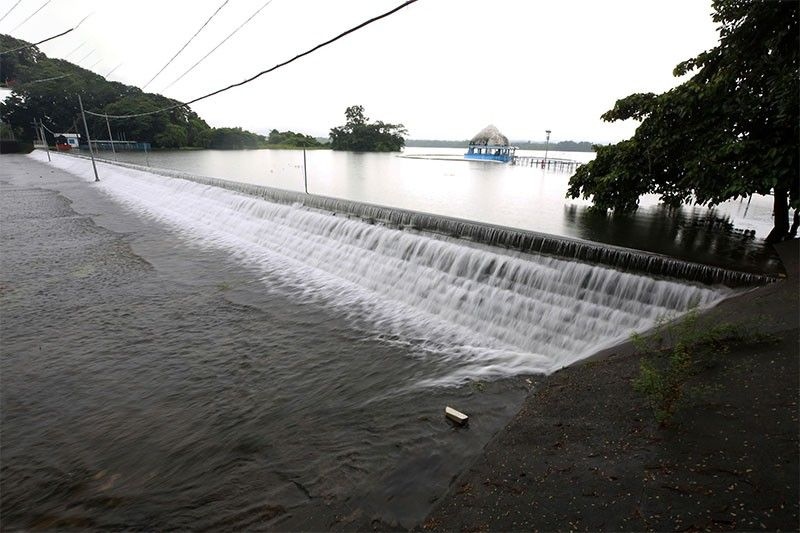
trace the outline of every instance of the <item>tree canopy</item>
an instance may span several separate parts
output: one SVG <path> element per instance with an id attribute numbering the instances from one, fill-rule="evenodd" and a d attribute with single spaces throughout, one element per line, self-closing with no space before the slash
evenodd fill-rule
<path id="1" fill-rule="evenodd" d="M 5 125 L 2 131 L 26 141 L 32 141 L 36 136 L 31 122 L 42 119 L 46 126 L 56 132 L 73 132 L 83 134 L 77 95 L 81 95 L 86 109 L 111 115 L 126 115 L 154 111 L 180 103 L 159 94 L 147 93 L 136 87 L 109 81 L 95 73 L 63 60 L 49 58 L 27 42 L 0 33 L 0 51 L 24 47 L 20 50 L 0 55 L 0 83 L 12 89 L 12 93 L 0 106 L 0 116 Z M 275 143 L 261 135 L 238 128 L 212 128 L 190 108 L 183 106 L 165 112 L 123 119 L 109 119 L 113 135 L 124 134 L 126 139 L 149 142 L 158 148 L 179 148 L 188 147 L 230 149 L 263 148 Z M 108 135 L 105 118 L 87 115 L 88 128 L 93 139 L 106 139 Z M 284 131 L 281 146 L 318 146 L 318 142 L 311 137 Z"/>
<path id="2" fill-rule="evenodd" d="M 346 124 L 342 126 L 332 128 L 330 132 L 332 150 L 364 151 L 383 152 L 398 151 L 406 144 L 403 136 L 408 134 L 403 124 L 390 124 L 379 121 L 371 124 L 365 115 L 363 106 L 358 105 L 348 107 L 345 112 Z"/>
<path id="3" fill-rule="evenodd" d="M 719 24 L 720 40 L 716 47 L 678 65 L 673 72 L 677 76 L 695 72 L 686 82 L 662 94 L 634 94 L 620 100 L 601 117 L 607 121 L 633 119 L 642 121 L 632 138 L 613 145 L 595 147 L 598 154 L 593 161 L 580 167 L 570 179 L 568 196 L 590 198 L 597 208 L 630 211 L 637 208 L 640 195 L 651 193 L 659 195 L 662 202 L 670 206 L 692 203 L 712 206 L 724 201 L 754 194 L 775 194 L 775 227 L 767 239 L 774 242 L 789 235 L 788 198 L 796 210 L 800 205 L 798 190 L 798 147 L 800 143 L 798 60 L 800 37 L 797 0 L 777 2 L 742 0 L 714 0 L 713 20 Z"/>
<path id="4" fill-rule="evenodd" d="M 328 146 L 311 136 L 291 131 L 280 132 L 276 129 L 272 129 L 267 138 L 267 144 L 271 146 L 280 147 L 305 148 L 319 148 Z"/>

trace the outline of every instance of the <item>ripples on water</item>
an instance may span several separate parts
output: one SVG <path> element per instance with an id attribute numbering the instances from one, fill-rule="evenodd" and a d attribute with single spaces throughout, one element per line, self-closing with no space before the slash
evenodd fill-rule
<path id="1" fill-rule="evenodd" d="M 57 217 L 37 216 L 23 224 L 4 224 L 4 245 L 16 261 L 3 263 L 3 273 L 14 281 L 4 298 L 2 521 L 11 527 L 234 528 L 321 529 L 363 527 L 376 518 L 412 527 L 468 459 L 509 419 L 530 386 L 519 375 L 552 371 L 650 324 L 662 313 L 713 303 L 727 292 L 540 257 L 524 257 L 278 205 L 189 182 L 104 166 L 98 189 L 139 215 L 124 239 L 75 214 L 63 198 L 51 192 L 20 190 L 2 212 L 13 221 L 39 209 Z M 464 432 L 447 429 L 440 412 L 450 402 L 471 413 L 474 425 Z M 60 156 L 54 164 L 90 181 L 89 162 Z M 130 250 L 129 241 L 141 248 L 141 255 Z"/>

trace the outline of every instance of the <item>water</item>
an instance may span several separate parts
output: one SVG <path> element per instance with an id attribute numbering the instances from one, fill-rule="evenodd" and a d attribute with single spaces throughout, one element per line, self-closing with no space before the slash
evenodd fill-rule
<path id="1" fill-rule="evenodd" d="M 350 529 L 370 527 L 374 520 L 409 528 L 417 524 L 459 471 L 507 421 L 538 377 L 647 328 L 661 315 L 713 304 L 732 293 L 729 289 L 624 273 L 605 267 L 524 254 L 332 216 L 298 206 L 277 204 L 196 183 L 99 163 L 102 181 L 94 184 L 89 161 L 56 154 L 52 165 L 40 166 L 38 186 L 62 188 L 76 205 L 51 192 L 28 188 L 4 190 L 3 219 L 2 468 L 2 517 L 6 527 L 157 529 Z M 472 424 L 466 431 L 448 427 L 441 412 L 449 403 L 471 414 Z M 67 170 L 72 177 L 49 177 L 52 168 Z M 105 229 L 79 213 L 90 213 Z"/>
<path id="2" fill-rule="evenodd" d="M 649 251 L 697 262 L 752 272 L 777 272 L 780 267 L 775 254 L 762 241 L 772 227 L 772 197 L 755 196 L 750 200 L 728 202 L 712 210 L 695 206 L 670 211 L 657 205 L 657 197 L 647 195 L 641 199 L 641 208 L 633 215 L 604 215 L 588 210 L 586 201 L 565 199 L 569 172 L 480 162 L 405 158 L 395 154 L 355 153 L 321 150 L 306 152 L 309 193 L 444 215 Z M 297 191 L 303 191 L 303 156 L 301 150 L 205 151 L 157 152 L 148 155 L 149 165 L 209 176 Z M 456 157 L 464 151 L 452 148 L 406 148 L 405 154 Z M 586 162 L 594 158 L 592 153 L 550 152 L 550 156 Z M 120 160 L 146 164 L 145 155 L 140 153 L 119 153 Z M 521 150 L 518 155 L 544 155 L 540 152 Z"/>

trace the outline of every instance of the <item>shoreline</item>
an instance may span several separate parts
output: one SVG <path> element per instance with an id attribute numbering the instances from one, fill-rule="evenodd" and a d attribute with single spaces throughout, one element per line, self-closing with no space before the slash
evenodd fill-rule
<path id="1" fill-rule="evenodd" d="M 732 297 L 699 314 L 701 323 L 715 324 L 728 323 L 742 327 L 761 321 L 757 332 L 775 336 L 777 342 L 732 346 L 731 351 L 704 362 L 689 384 L 702 392 L 677 413 L 673 427 L 660 429 L 643 397 L 632 388 L 631 380 L 638 372 L 641 358 L 630 341 L 602 351 L 546 377 L 528 397 L 513 420 L 487 444 L 479 458 L 464 470 L 420 527 L 425 530 L 499 531 L 524 530 L 686 530 L 797 529 L 798 525 L 798 291 L 798 239 L 775 245 L 787 271 L 786 279 Z"/>
<path id="2" fill-rule="evenodd" d="M 780 293 L 787 294 L 792 293 L 796 294 L 796 280 L 797 276 L 795 275 L 789 283 L 794 282 L 794 289 L 787 289 L 787 282 L 783 281 L 777 283 L 773 283 L 759 289 L 751 290 L 734 298 L 726 300 L 708 312 L 719 312 L 718 309 L 725 309 L 726 305 L 730 306 L 729 302 L 734 301 L 738 301 L 739 298 L 748 297 L 754 297 L 756 294 L 761 295 L 766 298 L 765 294 L 770 293 Z M 604 367 L 605 358 L 595 363 L 594 358 L 606 357 L 601 355 L 606 351 L 602 351 L 587 359 L 579 361 L 580 364 L 574 364 L 558 372 L 552 376 L 542 379 L 542 389 L 551 386 L 551 382 L 556 378 L 553 376 L 561 376 L 562 373 L 567 374 L 577 371 L 571 369 L 579 368 L 583 366 L 587 366 L 591 368 L 592 372 L 597 369 L 601 369 L 605 368 L 606 376 L 609 379 L 615 377 L 613 372 L 608 367 Z M 592 397 L 596 398 L 603 394 L 598 394 L 598 388 L 593 389 L 592 394 L 588 395 L 581 387 L 585 385 L 585 380 L 581 380 L 580 378 L 573 378 L 573 382 L 563 384 L 560 390 L 553 394 L 554 398 L 558 399 L 561 393 L 561 400 L 567 399 L 571 401 L 573 396 L 577 396 L 579 399 L 588 397 L 590 400 Z M 610 389 L 611 394 L 619 394 L 627 391 L 629 396 L 633 395 L 628 384 L 623 383 L 624 380 L 618 380 L 615 382 L 610 382 L 615 386 Z M 624 354 L 622 353 L 626 344 L 624 344 L 605 350 L 611 352 L 607 358 L 611 358 L 622 361 L 626 361 Z M 787 327 L 792 326 L 792 320 L 784 320 L 784 323 L 775 324 L 775 327 L 780 331 L 784 331 Z M 641 416 L 639 421 L 642 425 L 649 420 L 647 417 L 647 412 Z M 492 443 L 499 438 L 499 437 L 502 432 L 495 435 L 486 447 L 492 446 Z M 495 529 L 512 529 L 518 526 L 510 526 L 506 527 L 502 525 L 492 528 Z M 546 529 L 552 529 L 562 527 L 566 527 L 563 522 L 552 527 L 546 527 Z M 797 314 L 796 307 L 796 302 L 794 302 L 794 325 L 796 328 L 796 318 Z M 727 312 L 732 313 L 741 312 L 734 306 Z M 520 488 L 510 484 L 512 493 L 520 490 Z M 519 409 L 525 409 L 527 404 L 530 400 L 530 395 L 529 397 Z M 789 266 L 787 270 L 797 271 L 796 260 L 793 269 Z M 782 316 L 785 319 L 791 315 L 791 308 L 788 313 Z M 514 412 L 517 408 L 512 408 L 507 411 L 509 415 Z M 797 255 L 796 241 L 795 240 L 794 257 Z M 785 375 L 795 375 L 798 373 L 784 372 Z M 615 409 L 616 405 L 610 405 L 609 410 Z M 558 402 L 555 407 L 558 408 L 562 408 L 563 404 L 559 405 Z M 443 488 L 447 483 L 446 478 L 441 488 Z M 458 484 L 451 486 L 450 492 L 453 492 L 453 486 L 458 486 Z M 492 485 L 491 480 L 488 486 L 492 487 L 498 485 Z M 578 391 L 577 395 L 571 393 L 576 390 Z M 597 418 L 598 413 L 594 413 L 595 418 Z M 518 431 L 512 428 L 511 432 Z M 492 503 L 487 498 L 486 502 Z M 429 521 L 424 523 L 430 525 Z M 776 312 L 774 308 L 771 312 Z M 788 303 L 792 303 L 789 299 Z M 535 391 L 532 395 L 536 395 Z M 641 413 L 637 413 L 637 415 L 641 415 Z M 442 497 L 440 493 L 438 497 Z M 562 445 L 557 448 L 561 448 L 563 444 Z M 454 470 L 457 472 L 458 468 Z M 448 527 L 447 529 L 453 529 Z M 556 442 L 561 442 L 557 440 Z"/>

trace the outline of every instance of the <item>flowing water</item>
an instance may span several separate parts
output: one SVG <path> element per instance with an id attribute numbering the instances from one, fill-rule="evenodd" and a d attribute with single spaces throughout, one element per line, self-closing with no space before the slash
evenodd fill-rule
<path id="1" fill-rule="evenodd" d="M 632 215 L 608 215 L 587 210 L 587 201 L 564 199 L 570 172 L 474 161 L 453 160 L 465 150 L 454 148 L 410 148 L 403 154 L 421 158 L 407 158 L 394 154 L 338 152 L 327 150 L 307 151 L 305 168 L 309 192 L 313 194 L 442 215 L 649 251 L 687 260 L 753 272 L 778 271 L 779 262 L 762 240 L 772 228 L 772 198 L 757 195 L 749 199 L 728 202 L 712 210 L 702 207 L 687 207 L 670 211 L 658 205 L 654 195 L 642 196 L 640 209 Z M 201 150 L 197 151 L 168 151 L 152 153 L 119 153 L 116 158 L 125 161 L 235 181 L 298 191 L 304 190 L 304 164 L 302 150 L 262 150 L 240 151 Z M 586 162 L 594 158 L 594 153 L 550 152 L 549 156 Z M 543 152 L 520 150 L 517 154 L 543 156 Z M 102 156 L 110 158 L 111 154 L 103 151 Z"/>
<path id="2" fill-rule="evenodd" d="M 511 416 L 536 379 L 652 326 L 659 317 L 713 304 L 731 293 L 730 289 L 620 271 L 608 267 L 511 250 L 339 216 L 305 206 L 271 202 L 218 187 L 100 163 L 102 181 L 94 185 L 89 161 L 56 154 L 50 166 L 75 176 L 61 185 L 76 198 L 89 187 L 99 198 L 80 207 L 117 234 L 95 226 L 90 218 L 77 215 L 61 196 L 26 188 L 14 192 L 31 206 L 46 206 L 60 213 L 55 226 L 33 219 L 4 232 L 5 245 L 22 259 L 3 263 L 3 278 L 15 280 L 9 296 L 4 296 L 3 365 L 3 521 L 15 527 L 106 527 L 144 529 L 315 529 L 367 527 L 374 519 L 409 528 L 418 523 L 449 482 Z M 472 425 L 463 431 L 450 428 L 440 414 L 449 402 L 471 413 Z M 54 239 L 61 244 L 57 261 L 42 263 Z M 25 217 L 25 204 L 4 206 L 7 216 Z M 125 208 L 118 216 L 107 199 Z"/>

